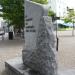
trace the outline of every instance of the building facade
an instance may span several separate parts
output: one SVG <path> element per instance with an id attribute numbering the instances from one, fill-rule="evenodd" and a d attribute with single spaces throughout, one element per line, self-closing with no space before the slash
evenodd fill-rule
<path id="1" fill-rule="evenodd" d="M 66 15 L 67 11 L 67 0 L 49 0 L 49 4 L 48 4 L 51 9 L 56 13 L 56 16 L 60 17 L 64 17 Z"/>

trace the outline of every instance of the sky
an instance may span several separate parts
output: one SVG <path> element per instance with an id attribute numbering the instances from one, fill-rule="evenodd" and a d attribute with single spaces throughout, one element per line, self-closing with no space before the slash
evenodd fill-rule
<path id="1" fill-rule="evenodd" d="M 74 8 L 75 10 L 75 0 L 67 0 L 67 4 L 70 8 Z"/>

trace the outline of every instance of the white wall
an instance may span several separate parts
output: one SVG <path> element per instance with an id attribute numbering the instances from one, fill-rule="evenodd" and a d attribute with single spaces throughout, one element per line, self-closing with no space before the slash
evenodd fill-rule
<path id="1" fill-rule="evenodd" d="M 49 5 L 50 8 L 51 6 L 52 11 L 56 12 L 56 0 L 47 0 L 49 1 L 48 5 Z"/>
<path id="2" fill-rule="evenodd" d="M 4 19 L 0 17 L 0 27 L 2 27 L 2 24 L 1 24 L 3 20 Z"/>
<path id="3" fill-rule="evenodd" d="M 67 11 L 67 7 L 66 0 L 57 0 L 57 16 L 58 16 L 62 17 L 66 15 Z"/>
<path id="4" fill-rule="evenodd" d="M 59 16 L 62 17 L 68 12 L 66 12 L 67 10 L 67 3 L 66 5 L 67 1 L 65 0 L 49 0 L 49 6 L 51 6 L 52 10 L 57 13 L 56 14 L 59 18 Z"/>
<path id="5" fill-rule="evenodd" d="M 75 11 L 75 0 L 67 0 L 67 5 L 70 9 L 74 9 Z"/>

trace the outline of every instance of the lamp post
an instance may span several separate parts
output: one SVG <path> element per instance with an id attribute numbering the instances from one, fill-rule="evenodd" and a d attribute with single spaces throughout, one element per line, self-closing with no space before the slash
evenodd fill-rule
<path id="1" fill-rule="evenodd" d="M 59 39 L 57 35 L 58 28 L 58 24 L 56 23 L 57 24 L 56 27 L 56 37 L 57 41 L 56 46 L 56 50 L 58 51 Z M 52 19 L 53 17 L 53 21 L 56 21 L 60 19 L 60 17 L 54 17 L 53 15 Z"/>
<path id="2" fill-rule="evenodd" d="M 74 19 L 73 21 L 73 25 L 72 36 L 74 36 Z"/>
<path id="3" fill-rule="evenodd" d="M 75 17 L 70 18 L 72 19 L 72 25 L 73 23 L 72 28 L 72 36 L 74 36 L 74 27 Z"/>
<path id="4" fill-rule="evenodd" d="M 57 22 L 56 31 L 56 35 L 57 43 L 56 50 L 58 51 L 59 40 L 58 35 L 58 24 Z M 61 17 L 56 17 L 56 20 L 59 20 L 60 18 Z"/>
<path id="5" fill-rule="evenodd" d="M 73 24 L 72 29 L 72 36 L 74 36 L 74 21 L 75 17 L 73 17 L 75 16 L 71 17 L 72 23 Z M 74 9 L 69 9 L 68 7 L 68 11 L 72 13 L 74 16 Z"/>

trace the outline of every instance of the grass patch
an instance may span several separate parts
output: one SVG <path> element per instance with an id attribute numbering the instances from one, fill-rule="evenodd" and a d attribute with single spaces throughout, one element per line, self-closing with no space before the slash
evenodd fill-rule
<path id="1" fill-rule="evenodd" d="M 59 28 L 58 31 L 62 31 L 69 30 L 73 30 L 73 28 Z"/>

